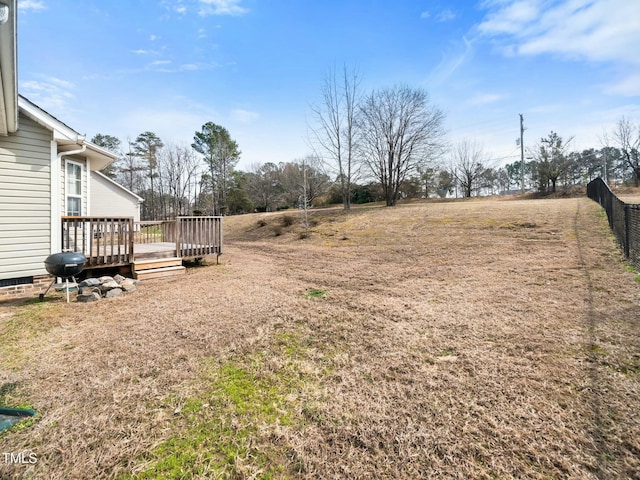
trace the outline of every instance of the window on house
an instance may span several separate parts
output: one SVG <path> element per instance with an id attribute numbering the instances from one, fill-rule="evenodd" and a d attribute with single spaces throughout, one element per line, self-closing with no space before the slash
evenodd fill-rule
<path id="1" fill-rule="evenodd" d="M 68 216 L 78 216 L 82 215 L 82 165 L 75 163 L 67 162 L 66 167 L 66 208 Z"/>

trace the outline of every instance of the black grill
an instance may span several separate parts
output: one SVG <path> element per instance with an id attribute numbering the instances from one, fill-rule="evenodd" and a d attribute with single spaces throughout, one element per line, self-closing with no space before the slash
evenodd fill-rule
<path id="1" fill-rule="evenodd" d="M 73 252 L 63 252 L 50 255 L 45 260 L 45 267 L 48 273 L 54 276 L 66 279 L 76 276 L 83 270 L 87 260 L 85 256 L 81 253 Z"/>
<path id="2" fill-rule="evenodd" d="M 69 300 L 69 286 L 68 279 L 71 278 L 75 281 L 75 276 L 82 272 L 87 261 L 86 257 L 82 253 L 72 252 L 62 252 L 48 256 L 44 261 L 47 272 L 55 277 L 59 277 L 66 281 L 66 285 L 67 303 Z M 45 296 L 54 284 L 55 284 L 56 278 L 45 292 L 39 295 L 40 301 L 44 301 Z"/>

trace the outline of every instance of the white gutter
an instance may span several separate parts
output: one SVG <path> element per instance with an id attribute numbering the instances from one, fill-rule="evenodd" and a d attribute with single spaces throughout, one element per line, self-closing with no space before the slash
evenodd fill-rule
<path id="1" fill-rule="evenodd" d="M 51 253 L 55 253 L 59 252 L 61 248 L 60 241 L 60 226 L 62 212 L 60 207 L 61 203 L 61 197 L 60 184 L 62 183 L 66 186 L 66 182 L 61 182 L 59 175 L 66 175 L 66 172 L 62 172 L 62 156 L 73 155 L 83 153 L 86 149 L 86 143 L 79 148 L 71 151 L 57 153 L 57 144 L 54 140 L 51 143 L 52 156 L 51 175 L 51 223 L 50 227 L 51 237 Z M 82 137 L 79 141 L 84 141 L 84 137 Z M 54 159 L 52 154 L 56 154 Z"/>
<path id="2" fill-rule="evenodd" d="M 0 18 L 0 55 L 0 135 L 6 135 L 16 132 L 18 127 L 17 72 L 17 52 L 16 13 L 17 7 L 16 0 L 2 0 L 0 3 L 0 15 L 4 15 Z"/>
<path id="3" fill-rule="evenodd" d="M 63 156 L 70 156 L 80 154 L 85 152 L 87 147 L 87 145 L 83 143 L 81 147 L 81 148 L 74 150 L 61 152 L 57 154 L 59 164 L 61 161 Z M 84 142 L 84 137 L 79 137 L 78 140 L 80 142 Z"/>

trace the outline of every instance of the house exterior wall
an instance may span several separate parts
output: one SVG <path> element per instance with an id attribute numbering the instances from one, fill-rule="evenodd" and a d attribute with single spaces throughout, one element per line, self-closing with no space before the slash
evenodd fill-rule
<path id="1" fill-rule="evenodd" d="M 90 207 L 92 216 L 105 217 L 120 217 L 129 216 L 134 217 L 135 222 L 140 222 L 140 209 L 138 200 L 127 192 L 105 179 L 95 172 L 91 172 L 91 176 Z"/>
<path id="2" fill-rule="evenodd" d="M 51 232 L 50 228 L 51 210 L 51 157 L 52 133 L 24 116 L 20 115 L 20 129 L 16 134 L 0 138 L 0 280 L 31 276 L 45 275 L 44 260 L 51 252 Z"/>

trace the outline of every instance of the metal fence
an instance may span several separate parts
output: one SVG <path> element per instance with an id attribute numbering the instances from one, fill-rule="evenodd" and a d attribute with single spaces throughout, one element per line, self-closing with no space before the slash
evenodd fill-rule
<path id="1" fill-rule="evenodd" d="M 600 178 L 596 178 L 587 185 L 587 193 L 588 197 L 597 202 L 605 209 L 611 229 L 624 251 L 625 256 L 634 267 L 640 270 L 640 204 L 629 204 L 622 201 L 612 192 L 604 181 Z"/>

